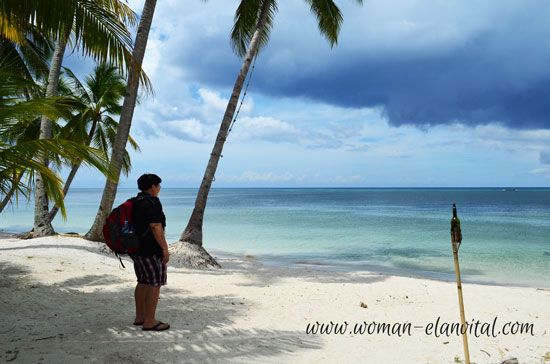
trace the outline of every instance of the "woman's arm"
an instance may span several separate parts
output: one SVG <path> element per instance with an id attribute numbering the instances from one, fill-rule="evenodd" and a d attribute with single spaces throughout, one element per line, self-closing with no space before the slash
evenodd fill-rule
<path id="1" fill-rule="evenodd" d="M 162 264 L 167 264 L 169 260 L 168 244 L 167 243 L 165 237 L 165 233 L 161 223 L 150 223 L 149 225 L 152 232 L 158 244 L 161 247 L 163 254 Z"/>

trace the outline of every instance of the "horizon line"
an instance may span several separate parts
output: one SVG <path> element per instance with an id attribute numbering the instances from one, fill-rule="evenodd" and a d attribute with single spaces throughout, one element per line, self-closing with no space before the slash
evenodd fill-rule
<path id="1" fill-rule="evenodd" d="M 211 190 L 216 189 L 545 189 L 550 188 L 550 186 L 514 186 L 504 185 L 502 186 L 427 186 L 415 187 L 391 186 L 387 187 L 373 186 L 375 187 L 367 186 L 352 187 L 348 186 L 245 186 L 223 187 L 212 187 Z M 163 189 L 198 189 L 198 187 L 163 187 Z M 70 189 L 103 189 L 103 187 L 74 187 Z M 137 189 L 137 187 L 119 187 L 118 189 Z"/>

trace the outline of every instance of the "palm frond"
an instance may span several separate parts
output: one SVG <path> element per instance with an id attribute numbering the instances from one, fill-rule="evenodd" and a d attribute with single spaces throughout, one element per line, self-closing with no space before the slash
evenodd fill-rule
<path id="1" fill-rule="evenodd" d="M 29 38 L 20 46 L 21 59 L 22 57 L 30 72 L 34 74 L 36 78 L 42 78 L 46 77 L 49 71 L 48 62 L 53 46 L 44 40 L 35 41 Z"/>
<path id="2" fill-rule="evenodd" d="M 34 24 L 42 33 L 51 37 L 57 39 L 60 35 L 65 26 L 69 26 L 73 22 L 75 4 L 77 0 L 50 0 L 46 1 L 26 0 L 3 0 L 0 9 L 1 16 L 0 20 L 15 28 L 21 28 L 25 26 L 29 23 Z M 5 28 L 1 25 L 0 32 Z M 6 34 L 2 32 L 0 35 Z"/>
<path id="3" fill-rule="evenodd" d="M 86 147 L 79 143 L 67 140 L 53 139 L 51 140 L 34 140 L 17 144 L 13 146 L 7 146 L 0 143 L 0 188 L 3 190 L 13 182 L 13 171 L 31 170 L 43 174 L 44 181 L 48 183 L 47 189 L 48 195 L 64 212 L 63 199 L 61 185 L 61 181 L 58 175 L 38 161 L 40 158 L 44 158 L 50 155 L 58 155 L 66 159 L 75 162 L 81 162 L 94 167 L 109 178 L 113 178 L 113 174 L 109 170 L 109 165 L 101 151 L 93 148 Z"/>
<path id="4" fill-rule="evenodd" d="M 31 24 L 41 33 L 54 39 L 65 37 L 65 29 L 71 29 L 76 39 L 75 47 L 80 50 L 83 55 L 88 56 L 99 62 L 109 61 L 128 73 L 133 63 L 132 58 L 132 42 L 131 35 L 126 26 L 133 26 L 136 22 L 137 16 L 123 0 L 49 0 L 45 1 L 29 0 L 3 0 L 0 4 L 0 37 L 13 38 L 15 33 L 11 29 L 20 30 Z M 144 71 L 140 68 L 140 82 L 148 94 L 154 94 L 152 83 Z"/>
<path id="5" fill-rule="evenodd" d="M 18 76 L 27 80 L 33 80 L 33 76 L 31 71 L 25 62 L 21 54 L 19 53 L 17 44 L 10 41 L 4 38 L 0 38 L 0 69 L 9 69 L 13 74 L 17 74 Z"/>
<path id="6" fill-rule="evenodd" d="M 137 152 L 141 152 L 141 150 L 139 146 L 135 140 L 132 136 L 129 136 L 128 139 L 128 141 L 133 150 Z"/>
<path id="7" fill-rule="evenodd" d="M 73 90 L 74 95 L 84 104 L 88 104 L 92 102 L 92 101 L 85 86 L 81 82 L 71 69 L 67 68 L 68 67 L 63 67 L 64 74 L 67 78 L 69 84 Z"/>
<path id="8" fill-rule="evenodd" d="M 119 0 L 77 0 L 75 11 L 75 22 L 73 25 L 73 31 L 77 40 L 77 48 L 79 45 L 83 55 L 91 57 L 100 63 L 108 62 L 123 70 L 127 73 L 132 66 L 132 51 L 133 43 L 129 32 L 126 27 L 125 22 L 135 23 L 136 17 L 132 10 Z M 151 81 L 142 69 L 140 71 L 140 83 L 145 89 L 147 93 L 153 93 L 153 89 Z M 130 19 L 126 16 L 129 12 L 134 15 Z M 122 14 L 117 12 L 122 10 Z"/>
<path id="9" fill-rule="evenodd" d="M 75 141 L 85 144 L 87 143 L 88 136 L 86 128 L 87 126 L 87 120 L 82 115 L 81 113 L 75 115 L 60 129 L 58 137 L 64 139 Z"/>
<path id="10" fill-rule="evenodd" d="M 265 24 L 262 32 L 260 35 L 260 49 L 268 43 L 270 33 L 273 26 L 273 21 L 278 8 L 275 0 L 241 0 L 234 17 L 234 24 L 231 33 L 231 44 L 234 51 L 238 56 L 244 57 L 247 51 L 248 46 L 254 33 L 258 27 L 261 9 L 265 1 L 270 2 Z"/>
<path id="11" fill-rule="evenodd" d="M 22 141 L 26 141 L 38 139 L 39 135 L 40 127 L 40 118 L 35 118 L 37 119 L 29 120 L 21 119 L 7 127 L 6 126 L 2 127 L 2 132 L 0 135 L 0 139 L 4 144 L 14 145 Z"/>
<path id="12" fill-rule="evenodd" d="M 20 22 L 14 22 L 14 19 L 10 17 L 5 15 L 4 13 L 0 11 L 0 36 L 16 44 L 21 44 L 25 41 L 25 37 L 21 31 Z"/>
<path id="13" fill-rule="evenodd" d="M 136 14 L 125 2 L 118 0 L 98 0 L 104 7 L 104 8 L 108 9 L 114 13 L 119 15 L 119 16 L 124 23 L 129 26 L 135 26 L 137 23 L 137 18 Z"/>
<path id="14" fill-rule="evenodd" d="M 333 0 L 305 0 L 310 6 L 311 12 L 316 16 L 320 33 L 329 41 L 331 47 L 337 44 L 339 33 L 343 19 L 341 12 Z"/>
<path id="15" fill-rule="evenodd" d="M 129 153 L 125 149 L 123 156 L 122 166 L 121 170 L 123 173 L 127 178 L 131 170 L 132 165 L 131 164 L 131 159 Z"/>
<path id="16" fill-rule="evenodd" d="M 109 151 L 111 150 L 111 144 L 109 138 L 108 131 L 109 129 L 105 130 L 104 126 L 100 125 L 98 125 L 97 130 L 97 139 L 98 143 L 97 147 L 106 155 L 110 155 Z"/>
<path id="17" fill-rule="evenodd" d="M 120 19 L 118 15 L 104 8 L 101 1 L 91 0 L 77 0 L 75 6 L 74 22 L 72 25 L 72 30 L 77 40 L 76 47 L 80 47 L 83 54 L 91 57 L 97 61 L 102 62 L 109 61 L 119 67 L 124 66 L 126 59 L 126 55 L 132 48 L 132 40 L 129 32 L 125 25 Z"/>
<path id="18" fill-rule="evenodd" d="M 44 115 L 53 120 L 59 118 L 70 118 L 72 114 L 71 112 L 77 105 L 74 99 L 63 97 L 53 97 L 46 99 L 45 98 L 32 100 L 22 103 L 18 103 L 11 106 L 5 107 L 0 106 L 0 133 L 2 133 L 5 129 L 10 127 L 19 120 L 28 120 L 35 119 L 37 116 Z"/>

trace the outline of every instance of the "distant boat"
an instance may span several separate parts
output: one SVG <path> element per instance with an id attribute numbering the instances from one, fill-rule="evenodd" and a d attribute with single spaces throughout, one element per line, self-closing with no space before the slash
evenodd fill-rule
<path id="1" fill-rule="evenodd" d="M 503 188 L 502 191 L 509 192 L 517 191 L 517 188 Z"/>

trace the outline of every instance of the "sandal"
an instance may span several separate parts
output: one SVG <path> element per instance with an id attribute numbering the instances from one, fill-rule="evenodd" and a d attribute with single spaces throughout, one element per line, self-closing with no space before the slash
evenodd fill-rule
<path id="1" fill-rule="evenodd" d="M 170 325 L 159 321 L 155 326 L 149 328 L 143 327 L 142 330 L 145 331 L 161 331 L 168 330 L 170 327 Z"/>

